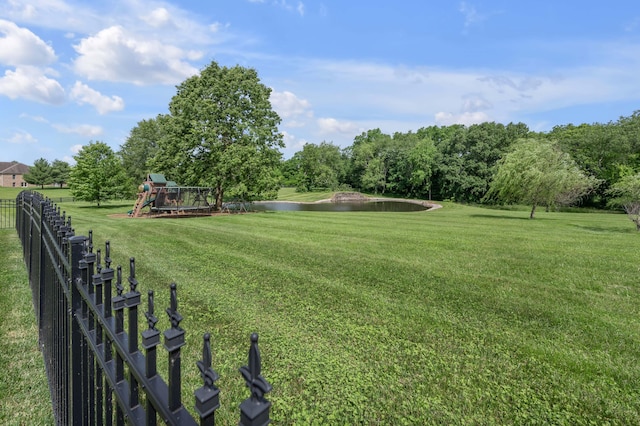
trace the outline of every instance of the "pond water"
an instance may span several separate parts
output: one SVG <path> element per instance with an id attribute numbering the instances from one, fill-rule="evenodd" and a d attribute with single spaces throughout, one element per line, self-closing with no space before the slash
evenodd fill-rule
<path id="1" fill-rule="evenodd" d="M 430 207 L 411 202 L 395 201 L 376 201 L 354 202 L 301 203 L 287 202 L 270 201 L 266 202 L 259 202 L 251 203 L 247 210 L 262 211 L 297 211 L 350 212 L 413 212 L 426 210 Z"/>

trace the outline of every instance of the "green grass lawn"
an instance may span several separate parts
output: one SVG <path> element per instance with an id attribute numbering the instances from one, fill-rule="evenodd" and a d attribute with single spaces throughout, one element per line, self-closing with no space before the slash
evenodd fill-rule
<path id="1" fill-rule="evenodd" d="M 114 202 L 98 209 L 86 203 L 61 203 L 79 235 L 93 229 L 96 248 L 111 240 L 114 261 L 126 266 L 129 255 L 135 257 L 141 293 L 155 288 L 157 313 L 169 305 L 169 284 L 175 281 L 188 344 L 183 350 L 183 400 L 192 409 L 192 391 L 201 385 L 195 362 L 200 358 L 202 333 L 212 332 L 213 365 L 219 373 L 222 405 L 216 416 L 222 424 L 236 424 L 239 402 L 249 395 L 236 368 L 245 364 L 250 332 L 259 332 L 264 376 L 272 385 L 272 419 L 278 424 L 640 424 L 640 288 L 636 255 L 640 241 L 632 223 L 622 214 L 537 212 L 537 219 L 528 220 L 528 211 L 493 210 L 447 203 L 433 212 L 385 213 L 274 212 L 181 219 L 135 219 L 112 216 L 130 210 L 133 203 Z M 159 329 L 169 327 L 163 313 Z M 299 195 L 313 202 L 313 194 Z"/>
<path id="2" fill-rule="evenodd" d="M 0 230 L 0 372 L 0 425 L 54 425 L 49 398 L 49 392 L 42 357 L 38 347 L 38 331 L 19 239 L 14 230 Z"/>

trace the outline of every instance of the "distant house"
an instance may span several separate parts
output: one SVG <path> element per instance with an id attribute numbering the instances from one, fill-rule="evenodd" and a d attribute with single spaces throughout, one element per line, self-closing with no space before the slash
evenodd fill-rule
<path id="1" fill-rule="evenodd" d="M 23 180 L 23 175 L 29 172 L 30 167 L 24 164 L 14 161 L 10 162 L 0 162 L 0 187 L 26 187 L 29 185 Z"/>

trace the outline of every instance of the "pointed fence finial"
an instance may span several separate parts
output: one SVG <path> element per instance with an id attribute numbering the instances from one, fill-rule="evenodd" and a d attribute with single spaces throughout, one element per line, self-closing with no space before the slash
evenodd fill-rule
<path id="1" fill-rule="evenodd" d="M 180 329 L 179 323 L 182 321 L 183 317 L 177 311 L 178 307 L 177 294 L 177 285 L 173 282 L 170 287 L 170 307 L 166 311 L 170 319 L 172 328 Z"/>
<path id="2" fill-rule="evenodd" d="M 258 334 L 254 332 L 251 336 L 251 342 L 248 359 L 248 366 L 243 366 L 239 370 L 251 392 L 251 396 L 242 402 L 240 406 L 241 412 L 241 416 L 240 425 L 244 426 L 265 425 L 270 424 L 269 413 L 271 402 L 265 399 L 264 395 L 272 390 L 272 387 L 261 374 L 261 359 L 258 344 Z"/>
<path id="3" fill-rule="evenodd" d="M 178 325 L 183 318 L 177 311 L 178 306 L 177 299 L 177 286 L 173 282 L 170 287 L 170 307 L 166 309 L 168 315 L 171 322 L 171 328 L 164 332 L 164 345 L 169 353 L 169 391 L 168 400 L 170 409 L 175 411 L 181 404 L 181 384 L 180 361 L 180 352 L 181 348 L 185 343 L 185 331 Z"/>
<path id="4" fill-rule="evenodd" d="M 124 288 L 122 284 L 122 268 L 119 264 L 117 267 L 116 282 L 116 286 L 117 296 L 122 296 L 122 294 L 124 290 Z"/>
<path id="5" fill-rule="evenodd" d="M 112 261 L 110 257 L 110 241 L 107 240 L 105 243 L 105 266 L 108 270 L 109 269 Z"/>
<path id="6" fill-rule="evenodd" d="M 248 359 L 248 366 L 241 367 L 240 371 L 246 382 L 251 392 L 252 399 L 257 400 L 261 400 L 265 394 L 271 391 L 272 387 L 261 375 L 261 358 L 258 346 L 258 334 L 254 332 L 251 336 L 251 342 Z"/>
<path id="7" fill-rule="evenodd" d="M 203 351 L 202 360 L 197 362 L 197 365 L 200 371 L 201 378 L 203 379 L 203 386 L 210 388 L 215 388 L 214 383 L 220 378 L 217 372 L 211 368 L 212 362 L 211 348 L 210 339 L 210 333 L 205 333 L 203 337 Z"/>
<path id="8" fill-rule="evenodd" d="M 153 290 L 148 290 L 148 310 L 145 314 L 146 320 L 147 318 L 148 326 L 149 330 L 157 331 L 156 326 L 158 319 L 154 314 L 154 294 Z"/>
<path id="9" fill-rule="evenodd" d="M 200 422 L 201 426 L 213 426 L 215 423 L 215 411 L 220 407 L 219 398 L 220 391 L 214 384 L 219 378 L 218 373 L 211 368 L 212 357 L 211 353 L 210 334 L 206 333 L 203 337 L 203 353 L 202 360 L 197 362 L 203 382 L 203 386 L 195 391 L 196 411 L 200 417 Z"/>
<path id="10" fill-rule="evenodd" d="M 137 279 L 135 277 L 135 261 L 134 257 L 130 257 L 130 274 L 128 280 L 128 281 L 130 285 L 130 291 L 135 293 L 138 283 Z"/>

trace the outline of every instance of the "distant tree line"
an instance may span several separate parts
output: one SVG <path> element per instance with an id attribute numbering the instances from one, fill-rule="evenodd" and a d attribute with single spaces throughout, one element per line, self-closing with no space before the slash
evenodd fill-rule
<path id="1" fill-rule="evenodd" d="M 490 122 L 468 126 L 459 125 L 423 127 L 415 132 L 384 134 L 378 129 L 370 130 L 357 136 L 352 145 L 342 149 L 330 143 L 307 144 L 291 158 L 282 162 L 281 171 L 284 184 L 305 192 L 317 189 L 333 190 L 347 188 L 368 193 L 447 200 L 470 203 L 490 203 L 514 201 L 513 197 L 497 196 L 499 191 L 495 190 L 490 193 L 491 186 L 504 158 L 526 140 L 531 142 L 522 153 L 536 149 L 537 145 L 549 145 L 565 156 L 559 161 L 569 168 L 575 166 L 588 180 L 589 191 L 581 187 L 579 199 L 583 205 L 601 208 L 607 207 L 613 196 L 611 188 L 624 177 L 640 172 L 640 111 L 614 122 L 557 126 L 547 133 L 533 132 L 523 123 L 502 124 Z M 541 204 L 565 204 L 571 197 L 564 192 L 565 199 L 547 196 Z M 521 201 L 530 202 L 522 197 L 515 197 Z M 530 186 L 533 182 L 521 183 Z"/>

